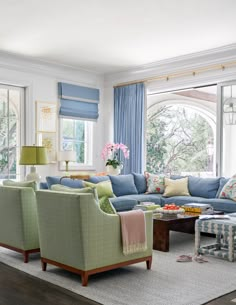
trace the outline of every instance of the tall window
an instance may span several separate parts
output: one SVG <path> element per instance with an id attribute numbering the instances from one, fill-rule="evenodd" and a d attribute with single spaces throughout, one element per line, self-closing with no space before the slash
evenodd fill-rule
<path id="1" fill-rule="evenodd" d="M 146 167 L 149 172 L 159 172 L 171 174 L 190 175 L 211 177 L 215 175 L 215 156 L 216 134 L 216 86 L 210 86 L 212 87 L 195 90 L 194 89 L 170 94 L 163 94 L 156 97 L 156 103 L 153 97 L 153 104 L 149 99 L 149 104 L 147 115 L 146 138 Z"/>
<path id="2" fill-rule="evenodd" d="M 23 137 L 23 127 L 22 129 L 23 122 L 22 118 L 23 114 L 23 89 L 17 87 L 0 85 L 0 179 L 19 179 L 20 177 L 19 157 L 20 151 L 21 141 Z"/>
<path id="3" fill-rule="evenodd" d="M 74 119 L 64 118 L 60 119 L 61 126 L 60 131 L 61 129 L 61 150 L 72 150 L 76 152 L 76 162 L 70 164 L 70 168 L 78 170 L 78 166 L 84 166 L 84 167 L 92 165 L 92 132 L 93 122 Z"/>

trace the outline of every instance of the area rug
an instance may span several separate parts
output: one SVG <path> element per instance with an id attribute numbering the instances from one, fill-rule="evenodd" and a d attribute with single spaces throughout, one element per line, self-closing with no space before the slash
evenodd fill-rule
<path id="1" fill-rule="evenodd" d="M 49 265 L 46 273 L 41 270 L 41 266 L 39 254 L 31 255 L 30 260 L 28 264 L 23 264 L 21 255 L 12 251 L 0 247 L 0 261 L 8 265 L 16 268 L 37 277 L 62 287 L 105 305 L 142 305 L 146 304 L 151 305 L 201 305 L 208 302 L 213 299 L 230 292 L 236 289 L 236 262 L 234 263 L 212 257 L 208 257 L 208 263 L 186 262 L 176 262 L 176 258 L 181 254 L 193 255 L 194 247 L 194 235 L 172 232 L 170 243 L 170 252 L 153 251 L 153 262 L 151 270 L 146 270 L 146 264 L 144 263 L 133 265 L 91 276 L 87 287 L 82 287 L 80 276 L 71 273 Z M 208 243 L 212 239 L 208 237 L 204 237 L 204 243 Z"/>

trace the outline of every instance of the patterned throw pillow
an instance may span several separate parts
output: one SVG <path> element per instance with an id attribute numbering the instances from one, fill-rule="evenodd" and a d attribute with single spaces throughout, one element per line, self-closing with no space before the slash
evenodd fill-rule
<path id="1" fill-rule="evenodd" d="M 110 201 L 108 197 L 106 196 L 104 196 L 99 199 L 99 203 L 100 209 L 104 212 L 108 214 L 116 214 L 116 211 Z"/>
<path id="2" fill-rule="evenodd" d="M 165 176 L 162 174 L 158 174 L 158 175 L 145 172 L 144 174 L 146 179 L 147 185 L 147 193 L 158 193 L 162 194 L 164 191 L 164 186 Z"/>
<path id="3" fill-rule="evenodd" d="M 221 192 L 219 197 L 221 198 L 230 199 L 234 201 L 236 201 L 236 175 L 235 175 L 230 178 L 230 179 L 224 186 Z"/>
<path id="4" fill-rule="evenodd" d="M 111 181 L 110 180 L 108 181 L 103 181 L 96 184 L 90 182 L 84 181 L 83 183 L 85 187 L 95 187 L 97 190 L 99 201 L 98 199 L 100 208 L 103 212 L 110 214 L 116 214 L 116 211 L 111 203 L 110 204 L 109 198 L 115 197 L 115 195 L 113 193 Z"/>

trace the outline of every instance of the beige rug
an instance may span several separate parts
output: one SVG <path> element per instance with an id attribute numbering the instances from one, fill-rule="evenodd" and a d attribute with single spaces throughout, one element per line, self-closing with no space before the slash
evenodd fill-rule
<path id="1" fill-rule="evenodd" d="M 193 254 L 194 244 L 194 235 L 173 232 L 171 235 L 170 252 L 166 253 L 157 251 L 153 251 L 153 263 L 151 271 L 146 270 L 146 264 L 142 263 L 95 275 L 90 277 L 88 287 L 82 287 L 80 278 L 79 276 L 52 266 L 48 265 L 48 272 L 41 271 L 40 259 L 38 254 L 31 255 L 31 261 L 27 264 L 23 264 L 21 255 L 6 249 L 0 247 L 0 261 L 37 277 L 45 280 L 106 305 L 200 305 L 236 289 L 236 263 L 231 263 L 227 261 L 211 257 L 208 257 L 209 262 L 200 264 L 196 262 L 177 263 L 176 258 L 182 254 Z M 205 242 L 209 242 L 209 238 L 204 237 Z"/>

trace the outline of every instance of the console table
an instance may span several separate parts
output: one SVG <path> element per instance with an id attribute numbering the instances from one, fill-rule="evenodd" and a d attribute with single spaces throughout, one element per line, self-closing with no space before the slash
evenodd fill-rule
<path id="1" fill-rule="evenodd" d="M 88 180 L 90 177 L 90 175 L 86 174 L 83 175 L 83 174 L 79 175 L 75 175 L 63 176 L 60 178 L 60 184 L 62 180 L 66 178 L 72 179 L 75 180 L 73 179 Z"/>

